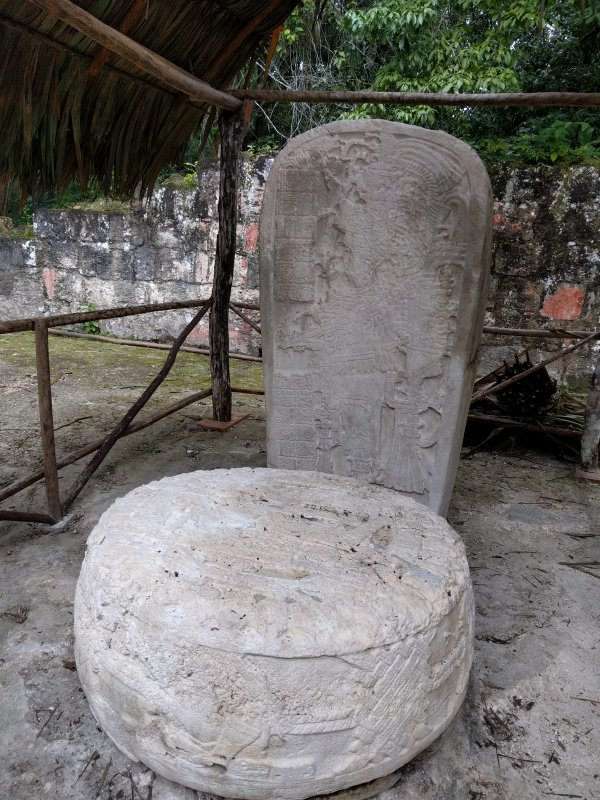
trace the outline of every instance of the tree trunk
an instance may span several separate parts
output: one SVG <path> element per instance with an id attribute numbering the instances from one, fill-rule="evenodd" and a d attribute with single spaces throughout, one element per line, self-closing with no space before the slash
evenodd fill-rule
<path id="1" fill-rule="evenodd" d="M 219 228 L 216 249 L 213 284 L 213 303 L 210 316 L 210 338 L 213 411 L 214 420 L 224 422 L 231 421 L 231 390 L 229 368 L 229 304 L 233 279 L 236 239 L 238 179 L 240 150 L 245 126 L 245 109 L 239 112 L 220 112 L 219 117 L 219 127 L 221 139 L 220 174 L 220 188 L 218 206 Z"/>

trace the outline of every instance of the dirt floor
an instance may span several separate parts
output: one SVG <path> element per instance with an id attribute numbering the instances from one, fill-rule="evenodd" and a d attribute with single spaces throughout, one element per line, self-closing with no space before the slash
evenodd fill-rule
<path id="1" fill-rule="evenodd" d="M 546 797 L 600 798 L 600 487 L 575 481 L 573 467 L 546 454 L 516 448 L 509 452 L 479 453 L 461 462 L 449 520 L 467 541 L 477 606 L 476 652 L 468 698 L 456 720 L 432 748 L 403 769 L 399 784 L 379 796 L 384 800 L 527 800 Z M 87 536 L 101 514 L 116 497 L 149 480 L 194 469 L 266 465 L 263 399 L 237 395 L 235 406 L 251 416 L 227 434 L 200 431 L 196 418 L 211 412 L 208 404 L 192 406 L 120 442 L 75 504 L 76 518 L 63 533 L 49 533 L 32 524 L 0 522 L 0 800 L 55 798 L 67 800 L 192 800 L 207 797 L 166 781 L 120 754 L 96 724 L 88 708 L 74 667 L 72 630 L 73 596 Z M 165 353 L 52 338 L 51 342 L 58 454 L 69 452 L 108 431 L 146 386 L 164 361 Z M 0 486 L 38 467 L 37 400 L 31 335 L 0 336 Z M 171 403 L 207 384 L 206 361 L 185 353 L 152 409 Z M 3 503 L 4 509 L 43 510 L 43 492 L 38 485 Z M 233 384 L 260 386 L 259 369 L 237 362 Z M 73 483 L 81 464 L 63 470 L 62 490 Z"/>

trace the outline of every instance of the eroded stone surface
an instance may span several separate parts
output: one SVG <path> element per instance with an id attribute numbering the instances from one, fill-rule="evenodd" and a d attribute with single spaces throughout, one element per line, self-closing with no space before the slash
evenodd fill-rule
<path id="1" fill-rule="evenodd" d="M 319 128 L 292 140 L 276 160 L 267 181 L 261 216 L 261 293 L 263 349 L 268 420 L 268 462 L 270 466 L 359 476 L 410 495 L 445 515 L 452 489 L 472 386 L 483 317 L 490 258 L 491 192 L 486 170 L 472 149 L 447 134 L 379 120 L 338 122 Z"/>
<path id="2" fill-rule="evenodd" d="M 185 474 L 143 486 L 120 499 L 104 514 L 90 538 L 76 593 L 75 622 L 77 667 L 89 702 L 102 727 L 122 750 L 171 780 L 224 797 L 293 800 L 333 792 L 390 774 L 433 741 L 452 719 L 464 697 L 472 655 L 473 603 L 462 540 L 442 519 L 408 498 L 354 479 L 297 471 L 236 469 Z"/>

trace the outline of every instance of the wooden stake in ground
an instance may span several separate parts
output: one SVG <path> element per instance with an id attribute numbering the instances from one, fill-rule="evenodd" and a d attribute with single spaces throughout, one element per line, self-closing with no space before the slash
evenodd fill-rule
<path id="1" fill-rule="evenodd" d="M 59 491 L 59 484 L 55 450 L 54 431 L 50 375 L 48 340 L 48 326 L 44 320 L 38 319 L 35 323 L 36 361 L 40 424 L 47 499 L 49 512 L 54 522 L 58 522 L 62 516 L 62 510 Z"/>
<path id="2" fill-rule="evenodd" d="M 220 188 L 218 206 L 219 228 L 216 249 L 213 284 L 213 304 L 210 315 L 211 372 L 213 392 L 213 417 L 215 421 L 226 422 L 231 421 L 231 391 L 228 356 L 229 348 L 229 305 L 233 278 L 236 240 L 238 175 L 241 146 L 250 107 L 246 102 L 240 112 L 221 112 L 218 117 L 221 140 L 220 173 Z"/>
<path id="3" fill-rule="evenodd" d="M 600 359 L 596 364 L 591 381 L 591 386 L 586 408 L 584 420 L 584 427 L 581 444 L 581 456 L 582 470 L 578 473 L 582 477 L 586 477 L 585 473 L 588 472 L 596 475 L 600 482 L 599 460 L 600 438 Z"/>

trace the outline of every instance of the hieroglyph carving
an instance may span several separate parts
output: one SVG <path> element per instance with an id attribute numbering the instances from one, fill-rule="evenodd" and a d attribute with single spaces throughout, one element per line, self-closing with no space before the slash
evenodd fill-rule
<path id="1" fill-rule="evenodd" d="M 333 123 L 298 137 L 277 158 L 267 183 L 261 219 L 261 288 L 263 347 L 267 402 L 269 466 L 357 476 L 406 493 L 444 515 L 453 485 L 472 385 L 482 323 L 490 254 L 491 192 L 485 168 L 472 149 L 447 134 L 395 123 L 371 120 Z"/>

